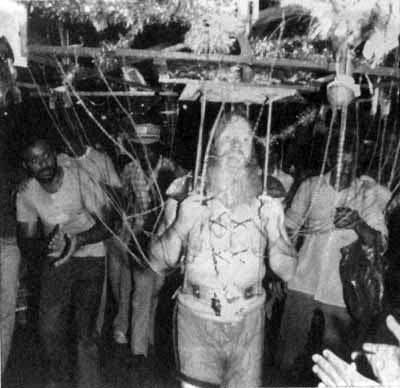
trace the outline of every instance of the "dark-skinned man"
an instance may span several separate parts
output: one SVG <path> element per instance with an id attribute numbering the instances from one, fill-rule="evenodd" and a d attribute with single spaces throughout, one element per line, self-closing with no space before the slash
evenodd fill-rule
<path id="1" fill-rule="evenodd" d="M 23 148 L 22 154 L 23 164 L 31 178 L 20 190 L 17 195 L 17 213 L 19 246 L 23 254 L 35 251 L 41 261 L 40 332 L 48 360 L 49 374 L 49 387 L 70 387 L 70 379 L 68 368 L 68 353 L 69 311 L 73 306 L 77 339 L 77 387 L 101 387 L 97 347 L 92 336 L 101 296 L 104 277 L 104 263 L 105 251 L 103 240 L 109 236 L 109 232 L 105 225 L 108 221 L 108 212 L 106 198 L 100 186 L 81 169 L 58 166 L 55 152 L 49 142 L 43 139 L 36 138 L 29 141 Z"/>

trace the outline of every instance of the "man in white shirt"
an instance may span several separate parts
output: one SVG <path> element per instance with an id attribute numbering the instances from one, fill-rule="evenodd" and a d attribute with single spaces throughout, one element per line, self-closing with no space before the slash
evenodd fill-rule
<path id="1" fill-rule="evenodd" d="M 107 202 L 102 189 L 82 170 L 75 167 L 59 166 L 53 149 L 48 142 L 42 139 L 32 139 L 24 148 L 22 154 L 24 166 L 32 178 L 20 190 L 17 195 L 18 241 L 22 254 L 36 251 L 42 265 L 39 329 L 48 360 L 50 386 L 69 386 L 67 332 L 70 308 L 74 309 L 77 334 L 78 355 L 77 360 L 77 379 L 79 387 L 97 387 L 101 386 L 97 347 L 92 336 L 99 305 L 104 277 L 104 261 L 105 251 L 103 240 L 110 235 L 104 224 L 108 222 Z"/>
<path id="2" fill-rule="evenodd" d="M 126 249 L 116 235 L 104 241 L 106 249 L 107 259 L 107 265 L 106 270 L 108 279 L 110 283 L 114 299 L 117 305 L 117 313 L 113 322 L 113 336 L 115 341 L 120 344 L 128 344 L 127 335 L 129 323 L 130 297 L 132 289 L 131 272 L 129 260 L 127 256 Z M 62 153 L 57 156 L 59 165 L 71 166 L 73 165 L 84 170 L 94 181 L 100 183 L 105 193 L 107 193 L 110 204 L 117 212 L 124 210 L 118 208 L 120 203 L 119 198 L 121 194 L 121 182 L 110 157 L 106 154 L 97 150 L 93 147 L 84 145 L 82 139 L 79 138 L 78 141 L 72 141 L 68 143 L 68 149 L 71 156 Z M 99 334 L 101 334 L 104 318 L 107 296 L 107 282 L 105 282 L 103 292 L 96 328 Z"/>
<path id="3" fill-rule="evenodd" d="M 337 179 L 337 166 L 324 175 L 306 179 L 299 188 L 287 212 L 285 223 L 290 235 L 295 239 L 301 230 L 305 235 L 299 254 L 299 262 L 295 275 L 288 283 L 288 293 L 281 325 L 280 366 L 283 370 L 290 370 L 296 358 L 302 355 L 315 310 L 322 311 L 325 323 L 322 345 L 328 346 L 340 354 L 347 353 L 351 320 L 344 303 L 342 286 L 339 270 L 339 264 L 342 257 L 341 249 L 360 238 L 365 245 L 370 246 L 383 242 L 383 238 L 387 233 L 383 212 L 375 186 L 355 176 L 355 163 L 352 143 L 345 143 L 340 178 Z M 332 166 L 336 159 L 336 153 L 332 153 Z"/>

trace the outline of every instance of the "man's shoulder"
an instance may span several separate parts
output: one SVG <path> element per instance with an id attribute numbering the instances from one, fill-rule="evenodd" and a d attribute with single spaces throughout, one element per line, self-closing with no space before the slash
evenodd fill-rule
<path id="1" fill-rule="evenodd" d="M 327 177 L 326 175 L 318 175 L 314 176 L 310 176 L 305 178 L 299 183 L 298 190 L 301 189 L 303 190 L 308 189 L 312 191 L 318 188 L 320 188 L 325 184 Z"/>
<path id="2" fill-rule="evenodd" d="M 385 207 L 391 199 L 392 195 L 391 191 L 386 187 L 382 185 L 377 182 L 371 177 L 364 175 L 362 175 L 359 179 L 360 184 L 366 196 L 367 195 L 374 195 L 377 200 L 384 209 Z"/>
<path id="3" fill-rule="evenodd" d="M 111 158 L 104 152 L 102 152 L 94 148 L 90 147 L 88 155 L 89 160 L 90 159 L 97 164 L 103 164 L 111 162 Z"/>
<path id="4" fill-rule="evenodd" d="M 26 177 L 17 185 L 16 192 L 18 196 L 30 196 L 36 191 L 38 184 L 37 180 L 32 177 Z"/>
<path id="5" fill-rule="evenodd" d="M 126 178 L 128 176 L 132 176 L 138 174 L 138 173 L 141 169 L 140 164 L 136 159 L 133 159 L 125 165 L 122 171 L 121 176 Z"/>
<path id="6" fill-rule="evenodd" d="M 140 162 L 134 158 L 133 158 L 127 163 L 126 163 L 123 169 L 124 170 L 130 170 L 135 169 L 139 167 L 140 167 Z"/>
<path id="7" fill-rule="evenodd" d="M 60 153 L 58 154 L 57 155 L 57 161 L 58 165 L 62 166 L 69 167 L 73 165 L 76 165 L 77 163 L 76 159 L 64 153 Z"/>
<path id="8" fill-rule="evenodd" d="M 81 189 L 86 187 L 92 189 L 95 187 L 100 187 L 100 182 L 96 175 L 95 175 L 86 169 L 78 165 L 74 164 L 70 166 L 63 166 L 65 179 L 68 183 L 66 184 L 70 184 L 73 188 L 76 183 Z"/>

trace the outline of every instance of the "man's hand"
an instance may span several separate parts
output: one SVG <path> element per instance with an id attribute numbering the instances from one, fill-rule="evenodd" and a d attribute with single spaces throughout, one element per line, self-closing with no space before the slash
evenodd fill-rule
<path id="1" fill-rule="evenodd" d="M 268 284 L 268 292 L 270 295 L 270 297 L 280 301 L 284 300 L 285 297 L 287 293 L 287 283 L 280 281 L 274 281 Z"/>
<path id="2" fill-rule="evenodd" d="M 180 233 L 185 236 L 187 235 L 194 226 L 196 222 L 203 218 L 208 212 L 208 208 L 202 202 L 204 198 L 201 194 L 193 194 L 188 196 L 185 200 L 181 202 L 179 206 L 177 219 L 174 226 L 178 233 Z"/>
<path id="3" fill-rule="evenodd" d="M 400 325 L 392 315 L 389 315 L 386 320 L 387 327 L 389 328 L 389 329 L 394 335 L 398 341 L 400 347 Z"/>
<path id="4" fill-rule="evenodd" d="M 381 381 L 383 385 L 391 385 L 400 386 L 400 347 L 391 345 L 367 343 L 363 345 L 363 350 L 367 351 L 366 357 L 370 363 L 374 373 L 379 380 Z M 387 326 L 397 339 L 400 346 L 400 324 L 395 320 L 393 316 L 389 315 L 386 320 Z M 356 351 L 352 355 L 353 359 L 359 355 Z"/>
<path id="5" fill-rule="evenodd" d="M 317 386 L 320 388 L 331 387 L 356 387 L 369 386 L 367 387 L 379 386 L 379 384 L 372 380 L 366 378 L 357 372 L 355 363 L 349 364 L 337 356 L 332 352 L 328 350 L 324 350 L 322 355 L 316 354 L 311 357 L 315 364 L 312 370 L 321 379 L 321 383 Z"/>
<path id="6" fill-rule="evenodd" d="M 362 219 L 357 211 L 346 207 L 337 207 L 334 222 L 335 227 L 339 229 L 353 229 L 361 239 L 364 244 L 370 247 L 374 246 L 381 243 L 380 233 L 371 227 Z"/>
<path id="7" fill-rule="evenodd" d="M 334 219 L 334 224 L 336 228 L 343 229 L 353 229 L 358 222 L 361 221 L 361 217 L 360 217 L 358 212 L 357 211 L 347 207 L 337 207 Z"/>
<path id="8" fill-rule="evenodd" d="M 369 362 L 375 375 L 384 386 L 400 386 L 400 347 L 398 346 L 383 344 L 379 344 L 365 343 L 362 350 L 367 351 L 365 355 Z M 352 359 L 356 358 L 358 354 L 357 352 L 352 354 Z"/>
<path id="9" fill-rule="evenodd" d="M 283 214 L 283 207 L 280 201 L 277 199 L 270 196 L 266 195 L 263 194 L 258 197 L 261 203 L 260 215 L 264 218 L 269 218 L 274 214 Z"/>
<path id="10" fill-rule="evenodd" d="M 69 236 L 65 235 L 65 239 L 66 243 L 63 251 L 61 256 L 58 258 L 59 259 L 52 264 L 56 267 L 57 267 L 69 261 L 78 248 L 78 241 L 76 237 L 74 236 Z"/>
<path id="11" fill-rule="evenodd" d="M 49 254 L 56 253 L 61 253 L 65 247 L 66 244 L 64 236 L 64 232 L 58 227 L 60 226 L 56 226 L 55 230 L 52 232 L 55 233 L 51 237 L 47 247 L 48 251 Z"/>

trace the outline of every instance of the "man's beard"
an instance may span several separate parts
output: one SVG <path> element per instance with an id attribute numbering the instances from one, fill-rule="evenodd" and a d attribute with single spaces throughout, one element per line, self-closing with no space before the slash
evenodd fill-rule
<path id="1" fill-rule="evenodd" d="M 251 205 L 255 198 L 261 194 L 262 190 L 262 184 L 260 170 L 256 163 L 252 162 L 245 163 L 242 167 L 233 169 L 225 167 L 220 157 L 219 160 L 212 160 L 209 164 L 207 174 L 207 191 L 209 195 L 218 197 L 224 204 L 228 208 L 232 209 L 244 204 Z"/>
<path id="2" fill-rule="evenodd" d="M 56 164 L 55 166 L 49 167 L 46 168 L 39 171 L 35 174 L 33 174 L 33 175 L 39 183 L 46 184 L 48 184 L 52 182 L 56 176 L 58 171 L 58 168 Z"/>

